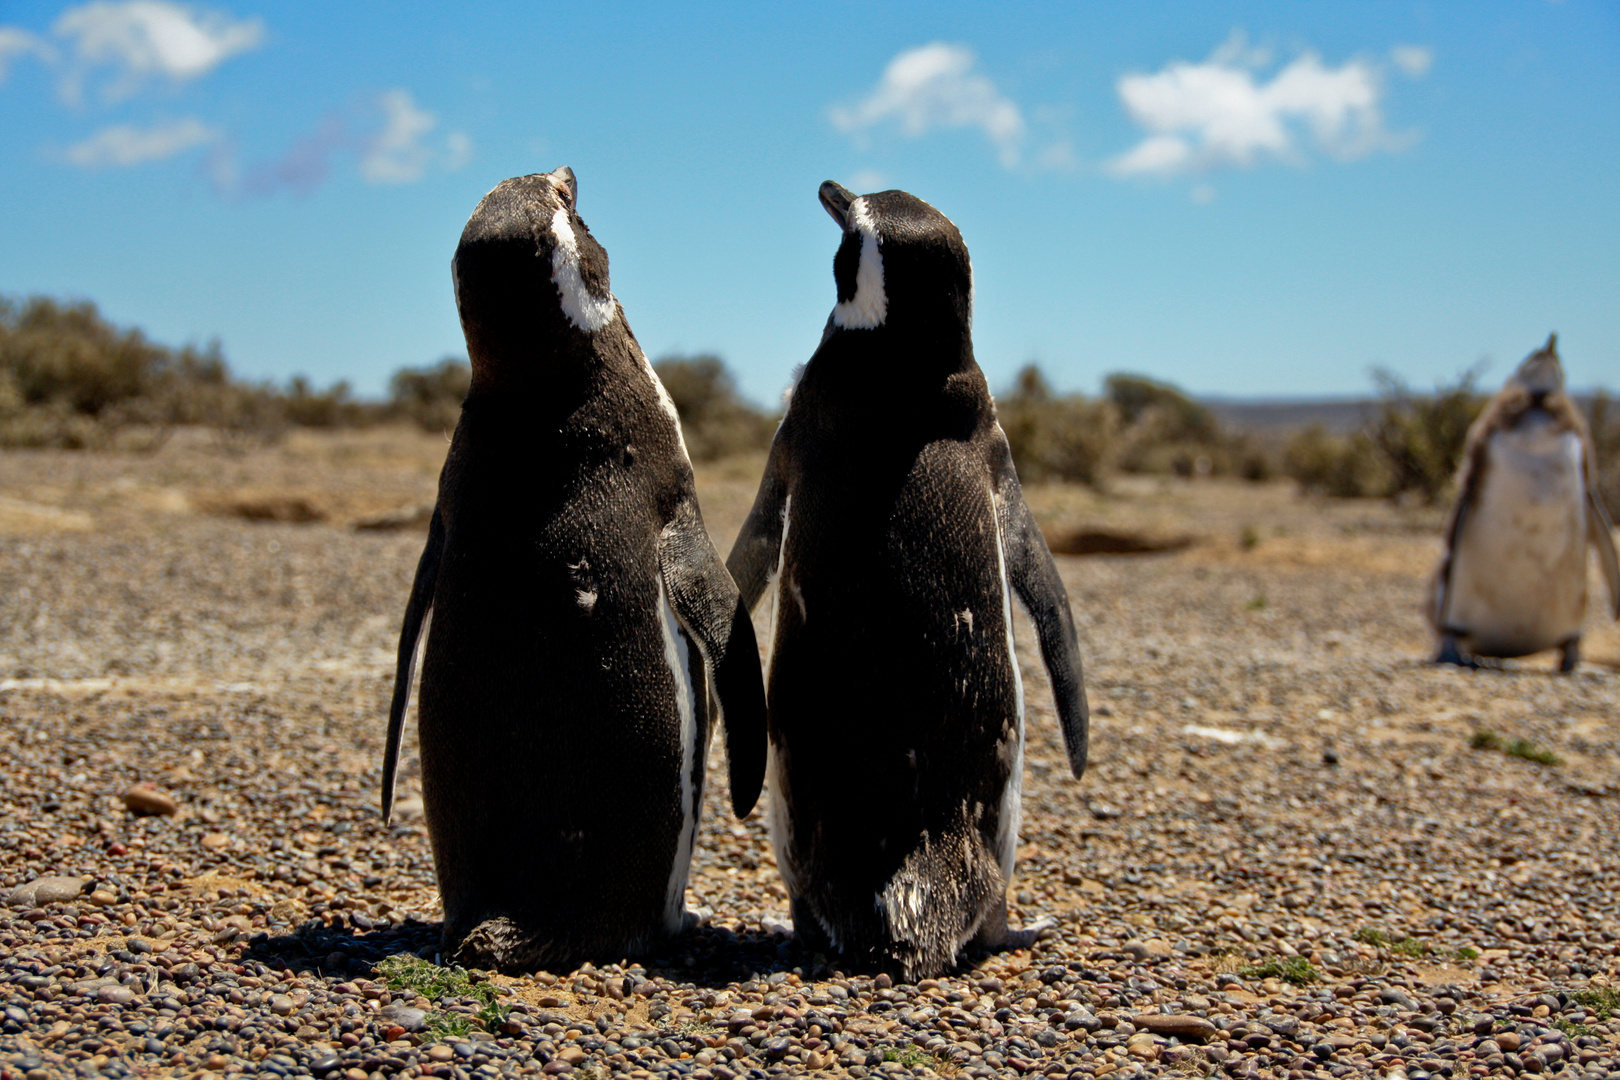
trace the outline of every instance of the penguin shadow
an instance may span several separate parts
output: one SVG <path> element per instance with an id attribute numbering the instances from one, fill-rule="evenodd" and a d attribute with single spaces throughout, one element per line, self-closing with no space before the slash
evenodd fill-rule
<path id="1" fill-rule="evenodd" d="M 791 973 L 808 982 L 853 976 L 872 977 L 894 973 L 880 959 L 830 955 L 815 950 L 781 928 L 739 924 L 735 926 L 707 922 L 636 957 L 601 956 L 587 959 L 596 964 L 637 963 L 650 975 L 713 990 L 753 981 L 774 981 Z M 312 971 L 319 975 L 347 978 L 377 978 L 379 965 L 394 955 L 411 954 L 437 962 L 443 924 L 408 919 L 403 923 L 363 928 L 340 912 L 329 922 L 312 918 L 284 933 L 261 931 L 249 938 L 240 959 L 260 962 L 275 970 Z M 969 973 L 988 957 L 974 949 L 963 953 L 953 974 Z M 557 976 L 568 976 L 569 971 L 554 971 Z"/>
<path id="2" fill-rule="evenodd" d="M 1568 678 L 1584 671 L 1607 671 L 1620 670 L 1620 662 L 1583 656 L 1578 666 L 1570 671 L 1560 671 L 1555 661 L 1551 667 L 1536 663 L 1526 663 L 1524 659 L 1507 659 L 1461 654 L 1459 658 L 1427 656 L 1422 658 L 1410 657 L 1398 662 L 1398 667 L 1411 670 L 1457 671 L 1467 675 L 1491 676 L 1524 679 Z"/>
<path id="3" fill-rule="evenodd" d="M 276 970 L 313 971 L 322 976 L 338 975 L 347 978 L 375 976 L 378 965 L 391 956 L 406 952 L 433 958 L 439 947 L 442 926 L 410 919 L 402 923 L 383 926 L 362 926 L 344 913 L 336 913 L 330 923 L 312 918 L 286 932 L 260 931 L 248 939 L 241 959 L 258 961 Z"/>
<path id="4" fill-rule="evenodd" d="M 752 981 L 775 982 L 791 972 L 807 983 L 848 977 L 875 978 L 886 975 L 895 984 L 905 981 L 893 963 L 878 955 L 863 956 L 825 953 L 780 927 L 731 927 L 706 923 L 639 959 L 649 974 L 714 989 Z M 956 977 L 966 976 L 1002 950 L 970 945 L 963 950 L 955 965 L 945 974 Z M 1040 927 L 1030 933 L 1031 941 L 1015 947 L 1027 948 L 1045 936 L 1046 927 Z"/>
<path id="5" fill-rule="evenodd" d="M 781 930 L 705 923 L 636 957 L 608 956 L 581 958 L 581 964 L 639 963 L 648 973 L 709 989 L 794 971 L 823 978 L 833 972 L 828 959 L 809 952 Z M 276 970 L 312 971 L 324 976 L 373 978 L 379 965 L 393 955 L 412 954 L 438 962 L 443 923 L 407 919 L 404 923 L 364 928 L 339 912 L 328 922 L 314 918 L 283 932 L 260 931 L 249 938 L 241 960 L 260 962 Z M 563 977 L 570 972 L 561 970 L 552 973 Z"/>

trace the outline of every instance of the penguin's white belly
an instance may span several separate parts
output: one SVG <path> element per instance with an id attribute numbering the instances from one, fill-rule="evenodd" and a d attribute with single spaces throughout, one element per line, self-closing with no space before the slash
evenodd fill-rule
<path id="1" fill-rule="evenodd" d="M 1587 530 L 1582 448 L 1579 437 L 1571 431 L 1553 435 L 1533 429 L 1500 431 L 1491 437 L 1482 488 L 1456 539 L 1444 620 L 1445 626 L 1461 631 L 1467 648 L 1480 655 L 1512 657 L 1552 648 L 1579 634 L 1585 613 Z"/>

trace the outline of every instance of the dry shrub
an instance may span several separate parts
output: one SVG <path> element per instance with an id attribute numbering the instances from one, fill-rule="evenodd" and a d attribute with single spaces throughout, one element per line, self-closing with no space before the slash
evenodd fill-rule
<path id="1" fill-rule="evenodd" d="M 1367 433 L 1382 456 L 1391 474 L 1389 496 L 1397 498 L 1411 494 L 1429 505 L 1436 503 L 1450 484 L 1458 468 L 1469 427 L 1487 402 L 1477 390 L 1478 367 L 1462 373 L 1454 383 L 1437 387 L 1433 395 L 1414 395 L 1400 378 L 1382 369 L 1373 374 L 1380 387 L 1380 411 Z"/>
<path id="2" fill-rule="evenodd" d="M 1436 504 L 1449 489 L 1460 463 L 1468 429 L 1487 401 L 1476 389 L 1478 369 L 1471 369 L 1427 395 L 1413 393 L 1400 378 L 1382 370 L 1373 373 L 1380 389 L 1378 413 L 1361 431 L 1336 436 L 1317 424 L 1294 433 L 1286 447 L 1283 471 L 1305 490 L 1337 497 L 1417 498 L 1427 505 Z"/>
<path id="3" fill-rule="evenodd" d="M 1598 489 L 1612 520 L 1620 511 L 1620 409 L 1605 391 L 1599 390 L 1591 400 L 1588 409 L 1588 421 L 1597 463 Z"/>
<path id="4" fill-rule="evenodd" d="M 446 357 L 433 366 L 401 369 L 392 377 L 390 385 L 390 409 L 397 416 L 411 421 L 426 431 L 451 431 L 458 423 L 462 404 L 470 388 L 471 369 L 467 361 L 453 357 Z"/>
<path id="5" fill-rule="evenodd" d="M 1283 457 L 1283 472 L 1306 491 L 1336 497 L 1363 497 L 1385 495 L 1390 490 L 1391 478 L 1386 462 L 1367 434 L 1362 431 L 1343 436 L 1330 433 L 1318 423 L 1294 433 L 1287 445 Z"/>
<path id="6" fill-rule="evenodd" d="M 1117 409 L 1109 402 L 1090 400 L 1079 394 L 1056 396 L 1037 366 L 1031 364 L 1020 370 L 1012 390 L 996 399 L 997 417 L 1008 439 L 1020 479 L 1027 481 L 1059 480 L 1103 487 L 1111 467 L 1118 427 Z"/>
<path id="7" fill-rule="evenodd" d="M 385 414 L 380 406 L 355 400 L 346 382 L 319 392 L 303 376 L 292 379 L 285 392 L 268 383 L 256 384 L 233 380 L 218 342 L 176 349 L 150 342 L 139 329 L 120 329 L 102 317 L 93 303 L 34 296 L 20 302 L 0 297 L 0 446 L 155 450 L 176 425 L 203 425 L 214 429 L 220 449 L 232 453 L 276 441 L 288 426 L 339 427 L 372 422 Z"/>
<path id="8" fill-rule="evenodd" d="M 732 375 L 718 356 L 705 354 L 691 357 L 668 356 L 653 366 L 675 404 L 690 457 L 695 461 L 711 461 L 737 454 L 760 451 L 769 447 L 778 420 L 739 396 Z"/>
<path id="9" fill-rule="evenodd" d="M 1254 481 L 1268 480 L 1276 471 L 1275 450 L 1257 437 L 1225 430 L 1210 409 L 1194 401 L 1175 386 L 1138 375 L 1117 373 L 1108 376 L 1105 383 L 1109 401 L 1113 403 L 1124 425 L 1119 442 L 1118 466 L 1124 472 L 1154 474 L 1172 473 L 1179 476 L 1235 476 Z"/>
<path id="10" fill-rule="evenodd" d="M 366 427 L 382 418 L 383 409 L 375 404 L 354 399 L 348 382 L 342 379 L 324 391 L 315 389 L 305 376 L 293 376 L 280 400 L 287 420 L 292 426 L 327 429 Z"/>

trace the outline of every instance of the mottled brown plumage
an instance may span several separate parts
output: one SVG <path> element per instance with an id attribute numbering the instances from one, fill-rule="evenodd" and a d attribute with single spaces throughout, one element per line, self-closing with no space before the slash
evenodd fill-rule
<path id="1" fill-rule="evenodd" d="M 1609 589 L 1612 611 L 1620 619 L 1620 579 L 1610 521 L 1596 488 L 1596 461 L 1584 420 L 1566 390 L 1554 334 L 1544 347 L 1528 357 L 1470 427 L 1457 482 L 1458 494 L 1445 528 L 1445 550 L 1435 577 L 1426 613 L 1441 640 L 1436 661 L 1470 664 L 1472 657 L 1516 657 L 1555 647 L 1563 651 L 1562 669 L 1571 670 L 1576 662 L 1586 599 L 1586 548 L 1595 547 Z"/>

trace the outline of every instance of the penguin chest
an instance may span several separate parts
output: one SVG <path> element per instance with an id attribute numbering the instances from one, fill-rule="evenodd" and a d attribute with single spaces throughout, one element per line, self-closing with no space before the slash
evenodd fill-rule
<path id="1" fill-rule="evenodd" d="M 1574 432 L 1551 433 L 1534 429 L 1497 431 L 1488 442 L 1486 468 L 1476 503 L 1469 511 L 1456 542 L 1445 623 L 1463 632 L 1471 649 L 1481 655 L 1516 656 L 1551 648 L 1579 633 L 1585 612 L 1586 586 L 1586 533 L 1583 448 Z"/>

